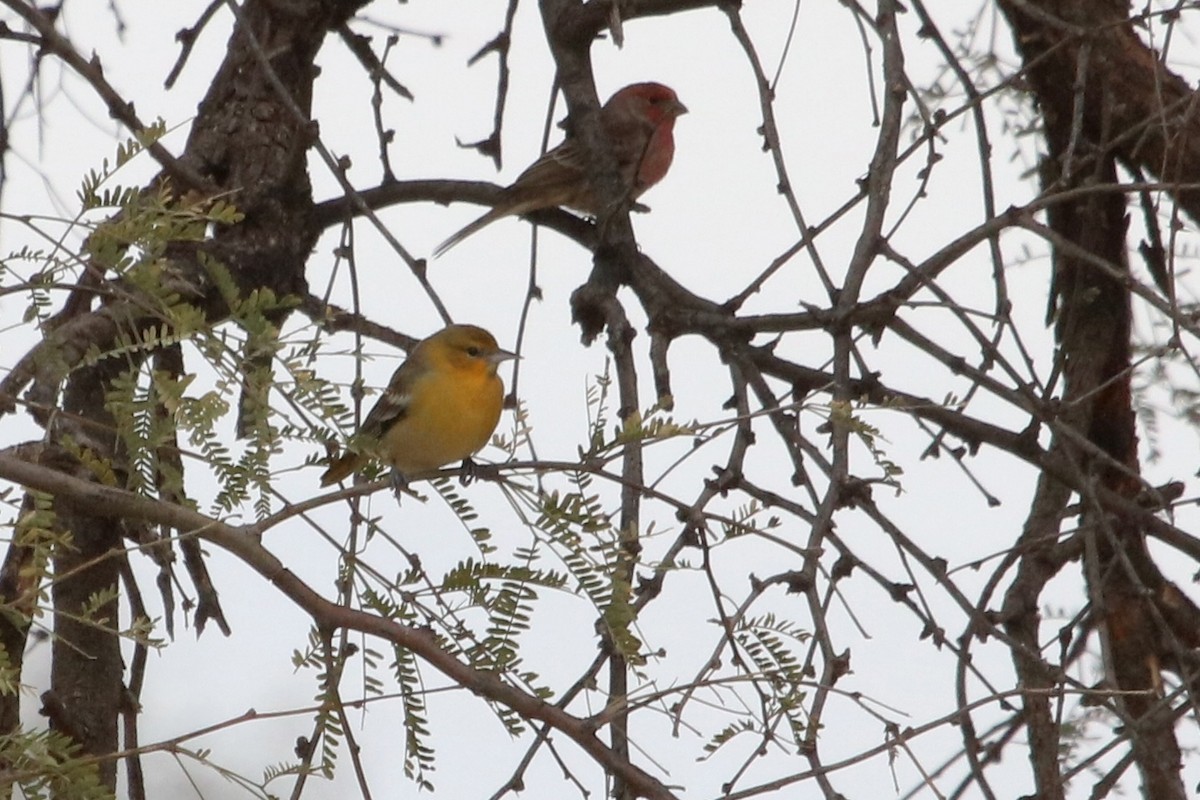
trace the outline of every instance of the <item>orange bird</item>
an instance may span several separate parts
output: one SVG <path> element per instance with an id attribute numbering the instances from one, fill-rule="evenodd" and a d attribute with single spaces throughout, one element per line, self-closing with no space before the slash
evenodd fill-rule
<path id="1" fill-rule="evenodd" d="M 504 388 L 497 371 L 499 363 L 517 356 L 499 348 L 492 334 L 474 325 L 451 325 L 419 342 L 399 368 L 353 438 L 350 450 L 334 460 L 320 478 L 323 487 L 343 480 L 364 465 L 369 457 L 375 457 L 393 467 L 393 484 L 399 491 L 414 472 L 430 471 L 460 459 L 469 468 L 471 456 L 486 444 L 497 425 L 502 408 Z"/>

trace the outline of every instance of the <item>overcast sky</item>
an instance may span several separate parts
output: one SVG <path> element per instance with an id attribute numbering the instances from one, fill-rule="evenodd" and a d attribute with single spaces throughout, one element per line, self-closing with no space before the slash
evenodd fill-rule
<path id="1" fill-rule="evenodd" d="M 733 295 L 799 238 L 758 132 L 761 117 L 752 74 L 723 13 L 704 10 L 627 24 L 623 49 L 601 41 L 593 49 L 600 98 L 633 81 L 656 80 L 672 86 L 691 111 L 675 127 L 678 150 L 671 174 L 641 199 L 653 209 L 632 219 L 642 249 L 681 283 L 718 302 Z M 509 182 L 539 154 L 554 73 L 534 3 L 523 3 L 517 15 L 501 174 L 484 157 L 455 145 L 490 133 L 496 75 L 494 58 L 468 69 L 465 61 L 500 30 L 505 4 L 460 0 L 417 0 L 370 5 L 365 15 L 406 29 L 387 64 L 416 100 L 385 99 L 386 124 L 397 131 L 390 155 L 398 179 L 444 177 Z M 803 3 L 791 46 L 792 3 L 748 2 L 742 14 L 766 73 L 776 79 L 776 106 L 786 164 L 807 223 L 815 225 L 856 194 L 876 142 L 868 70 L 879 90 L 879 42 L 866 57 L 855 20 L 840 3 Z M 305 646 L 309 621 L 239 563 L 210 547 L 210 566 L 235 635 L 184 632 L 150 660 L 140 737 L 148 743 L 257 709 L 262 712 L 307 706 L 317 691 L 313 673 L 292 671 L 291 652 Z M 1036 476 L 985 448 L 969 465 L 1002 505 L 991 509 L 951 459 L 921 461 L 929 438 L 895 412 L 873 410 L 861 416 L 884 432 L 881 447 L 905 470 L 903 495 L 878 486 L 875 499 L 925 546 L 955 566 L 1004 550 L 1019 531 Z M 206 27 L 175 90 L 162 89 L 178 51 L 172 34 L 194 22 L 205 3 L 117 3 L 128 26 L 118 38 L 106 4 L 66 4 L 64 29 L 83 53 L 97 52 L 110 82 L 133 100 L 142 119 L 163 118 L 172 130 L 165 143 L 178 153 L 199 100 L 224 52 L 228 13 Z M 532 305 L 522 354 L 520 400 L 528 405 L 538 457 L 572 461 L 587 435 L 586 392 L 606 366 L 603 346 L 582 347 L 567 302 L 590 268 L 589 253 L 545 229 L 539 235 L 538 281 L 545 299 Z M 113 154 L 119 131 L 83 85 L 47 59 L 38 83 L 44 116 L 27 101 L 16 110 L 2 211 L 73 218 L 79 177 Z M 849 580 L 832 613 L 837 647 L 851 649 L 853 673 L 838 686 L 890 705 L 884 716 L 914 727 L 954 711 L 953 658 L 913 643 L 920 628 L 866 580 Z M 484 325 L 507 347 L 515 346 L 528 277 L 530 226 L 510 218 L 479 233 L 430 266 L 431 281 L 456 320 Z M 487 798 L 510 774 L 527 742 L 512 743 L 475 697 L 448 691 L 428 700 L 438 754 L 437 797 Z M 946 126 L 932 182 L 892 240 L 898 250 L 920 260 L 984 218 L 974 133 L 964 122 Z M 321 55 L 315 111 L 324 145 L 354 162 L 349 178 L 362 189 L 380 181 L 368 80 L 333 38 Z M 668 655 L 650 667 L 659 689 L 691 680 L 716 642 L 711 598 L 700 572 L 673 575 L 677 596 L 652 606 L 640 623 L 644 642 Z M 441 326 L 436 312 L 404 266 L 366 221 L 355 225 L 364 314 L 407 334 L 423 336 Z M 368 506 L 399 543 L 419 553 L 431 577 L 477 552 L 463 527 L 436 497 L 422 505 L 378 494 Z M 595 655 L 590 608 L 565 594 L 547 599 L 527 642 L 527 665 L 561 690 Z M 346 507 L 336 505 L 270 533 L 265 544 L 314 587 L 331 597 L 338 555 L 314 526 L 341 542 L 347 525 Z M 1050 332 L 1042 325 L 1049 269 L 1044 246 L 1005 238 L 1016 325 L 1043 376 L 1050 362 Z M 215 762 L 255 777 L 265 765 L 291 760 L 294 739 L 312 730 L 309 715 L 243 724 L 203 740 Z M 638 762 L 689 798 L 713 797 L 739 757 L 696 763 L 704 740 L 729 721 L 720 711 L 699 709 L 663 763 Z M 670 352 L 678 420 L 727 420 L 728 379 L 710 347 L 683 339 Z M 401 777 L 399 704 L 374 704 L 357 732 L 376 797 L 410 796 L 416 790 Z M 419 204 L 380 211 L 379 218 L 410 252 L 421 257 L 481 211 L 475 206 Z M 649 447 L 647 475 L 654 481 L 681 457 L 660 488 L 690 498 L 711 465 L 724 459 L 732 438 L 726 434 L 692 456 L 690 437 Z M 892 386 L 939 400 L 968 388 L 885 336 L 878 349 L 862 344 Z M 743 311 L 785 313 L 829 302 L 807 256 L 796 256 Z M 820 744 L 827 764 L 881 742 L 883 725 L 845 699 L 834 699 Z M 880 755 L 833 778 L 848 797 L 890 797 L 920 781 L 909 758 Z M 1037 188 L 1022 174 L 1032 165 L 1033 141 L 1007 137 L 993 113 L 997 208 L 1028 201 Z M 746 540 L 729 546 L 719 568 L 732 605 L 748 591 L 746 576 L 784 569 L 777 549 Z M 991 264 L 981 248 L 945 275 L 945 285 L 964 306 L 990 310 Z M 466 490 L 506 552 L 528 541 L 496 487 L 483 482 Z M 900 581 L 905 574 L 878 529 L 858 513 L 846 513 L 837 530 Z M 319 469 L 295 469 L 317 446 L 295 444 L 277 458 L 277 490 L 293 501 L 316 494 Z M 0 296 L 0 347 L 6 369 L 35 335 L 18 321 L 27 299 Z M 862 209 L 820 236 L 820 253 L 837 281 L 851 255 Z M 937 52 L 914 35 L 918 23 L 910 13 L 900 18 L 909 73 L 922 86 L 938 74 Z M 812 368 L 826 366 L 830 339 L 820 332 L 786 337 L 779 348 Z M 11 114 L 29 53 L 10 41 L 0 45 L 0 78 Z M 348 381 L 353 377 L 352 337 L 331 339 L 316 366 L 326 378 Z M 529 797 L 578 796 L 544 753 L 531 773 Z M 671 730 L 664 714 L 634 717 L 633 740 L 660 758 Z M 957 747 L 958 733 L 948 725 L 911 743 L 926 770 Z M 148 760 L 157 796 L 185 796 L 182 769 L 162 754 Z M 338 231 L 330 232 L 308 262 L 310 288 L 323 293 L 333 268 Z M 938 315 L 913 313 L 913 323 L 975 359 L 964 333 Z M 366 383 L 382 386 L 403 354 L 367 342 Z M 901 166 L 894 187 L 893 222 L 919 189 L 920 157 Z M 648 561 L 671 543 L 677 527 L 669 508 L 649 506 L 645 515 L 663 532 L 646 540 Z M 931 2 L 945 35 L 964 28 L 974 3 Z M 993 785 L 1016 796 L 1031 789 L 1015 749 Z M 764 473 L 779 463 L 776 491 L 793 492 L 778 444 L 767 442 L 752 462 Z M 404 559 L 386 542 L 374 541 L 363 558 L 387 575 L 404 568 Z M 349 759 L 343 758 L 337 783 L 309 786 L 307 798 L 341 798 L 353 789 Z M 1044 597 L 1070 616 L 1082 602 L 1079 586 L 1066 577 Z M 1012 685 L 1006 653 L 981 646 L 983 667 L 1002 689 Z M 755 765 L 739 787 L 801 769 L 800 758 Z M 928 601 L 954 638 L 963 623 L 943 594 L 926 584 Z M 779 592 L 760 605 L 810 625 L 804 605 Z M 28 419 L 4 418 L 0 446 L 40 435 Z M 0 252 L 35 242 L 27 228 L 0 220 Z M 1006 425 L 1021 425 L 1018 414 L 984 398 L 971 411 Z M 213 796 L 240 797 L 207 770 L 188 765 L 189 774 Z M 311 158 L 316 198 L 334 198 L 340 191 L 317 158 Z M 598 791 L 597 771 L 561 740 L 558 752 Z M 156 170 L 144 156 L 120 174 L 120 182 L 137 186 Z M 644 334 L 639 340 L 643 408 L 654 401 Z M 1190 475 L 1170 461 L 1146 468 L 1152 484 Z M 205 511 L 216 487 L 197 471 L 189 487 Z M 900 273 L 882 266 L 863 295 L 885 289 Z M 802 432 L 820 442 L 821 413 L 801 413 Z M 334 278 L 332 301 L 351 303 L 345 267 Z M 151 608 L 161 614 L 148 564 L 139 564 Z M 313 335 L 298 315 L 286 333 L 295 343 Z M 359 696 L 358 661 L 342 686 L 347 698 Z M 34 684 L 47 646 L 30 660 L 25 679 Z M 993 42 L 1006 55 L 1012 47 L 1002 26 Z M 789 519 L 785 534 L 801 542 L 808 534 Z M 992 22 L 985 20 L 976 48 L 987 44 Z"/>

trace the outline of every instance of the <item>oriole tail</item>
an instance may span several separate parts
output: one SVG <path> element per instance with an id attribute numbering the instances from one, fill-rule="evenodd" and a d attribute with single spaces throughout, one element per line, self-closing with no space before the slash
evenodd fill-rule
<path id="1" fill-rule="evenodd" d="M 364 457 L 355 453 L 348 452 L 333 460 L 320 479 L 321 486 L 328 486 L 343 480 L 355 472 L 364 462 Z"/>

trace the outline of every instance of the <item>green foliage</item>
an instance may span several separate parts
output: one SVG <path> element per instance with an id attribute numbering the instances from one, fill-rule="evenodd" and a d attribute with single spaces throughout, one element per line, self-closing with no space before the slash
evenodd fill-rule
<path id="1" fill-rule="evenodd" d="M 108 800 L 114 796 L 102 784 L 97 762 L 82 751 L 81 747 L 67 736 L 48 730 L 36 731 L 18 731 L 9 735 L 0 736 L 0 762 L 6 765 L 4 780 L 14 785 L 26 800 L 48 800 L 62 798 L 74 800 Z"/>
<path id="2" fill-rule="evenodd" d="M 655 407 L 643 413 L 636 412 L 628 416 L 617 430 L 612 445 L 623 445 L 632 442 L 647 442 L 667 439 L 682 436 L 694 436 L 698 429 L 694 423 L 686 424 L 676 422 L 673 417 L 665 414 L 663 408 Z"/>
<path id="3" fill-rule="evenodd" d="M 803 688 L 804 667 L 795 649 L 809 639 L 811 634 L 788 620 L 766 615 L 741 619 L 733 628 L 733 638 L 744 657 L 733 660 L 740 674 L 735 680 L 750 680 L 754 682 L 761 705 L 760 712 L 754 715 L 744 714 L 711 736 L 704 746 L 705 759 L 714 755 L 726 745 L 747 734 L 753 735 L 757 745 L 777 738 L 777 729 L 781 722 L 786 725 L 794 746 L 802 748 L 810 727 L 805 718 L 803 703 L 807 696 Z M 721 685 L 718 680 L 711 685 L 718 691 Z"/>
<path id="4" fill-rule="evenodd" d="M 539 557 L 536 547 L 517 552 L 516 558 L 524 562 L 512 568 L 495 564 L 481 565 L 475 570 L 472 562 L 461 563 L 443 582 L 444 588 L 450 588 L 460 581 L 471 594 L 473 601 L 486 610 L 488 617 L 485 637 L 467 650 L 468 659 L 475 668 L 498 672 L 514 669 L 519 665 L 519 636 L 528 629 L 533 610 L 532 605 L 537 595 L 531 584 L 559 588 L 565 583 L 565 577 L 551 573 L 539 573 L 530 566 Z"/>
<path id="5" fill-rule="evenodd" d="M 399 686 L 404 718 L 404 749 L 403 754 L 404 774 L 423 789 L 434 790 L 428 776 L 436 767 L 436 754 L 429 742 L 430 736 L 424 684 L 420 671 L 420 664 L 408 649 L 398 646 L 393 646 L 391 667 L 394 679 Z M 399 604 L 372 589 L 365 589 L 359 598 L 367 609 L 406 625 L 414 625 L 417 621 L 416 610 L 408 598 Z M 379 658 L 377 653 L 371 660 L 372 665 L 377 664 Z"/>
<path id="6" fill-rule="evenodd" d="M 903 491 L 899 478 L 903 473 L 903 469 L 889 458 L 879 443 L 882 439 L 880 430 L 864 421 L 861 417 L 855 416 L 853 407 L 848 403 L 834 401 L 829 404 L 829 422 L 836 427 L 843 427 L 866 448 L 881 473 L 874 481 L 893 487 L 898 495 Z"/>
<path id="7" fill-rule="evenodd" d="M 430 625 L 437 633 L 441 648 L 471 664 L 475 668 L 500 674 L 542 697 L 550 697 L 549 689 L 538 684 L 538 675 L 521 667 L 520 638 L 528 629 L 540 591 L 561 591 L 569 582 L 568 574 L 539 567 L 540 547 L 516 548 L 502 563 L 482 551 L 482 557 L 464 559 L 448 570 L 441 580 L 431 585 L 417 562 L 381 590 L 365 585 L 357 595 L 364 609 L 411 627 Z M 394 647 L 389 658 L 392 677 L 398 687 L 405 723 L 403 762 L 406 776 L 423 788 L 432 788 L 431 775 L 436 765 L 436 753 L 432 748 L 422 664 L 404 647 Z M 364 695 L 381 696 L 384 689 L 374 674 L 384 659 L 378 652 L 364 652 Z M 488 704 L 509 734 L 516 736 L 525 731 L 526 721 L 506 707 L 492 703 Z M 438 487 L 469 530 L 478 531 L 471 523 L 476 513 L 446 485 Z M 319 649 L 312 642 L 308 652 L 294 656 L 296 664 L 319 664 Z M 435 609 L 426 608 L 422 602 L 430 592 L 438 598 Z"/>
<path id="8" fill-rule="evenodd" d="M 119 199 L 136 192 L 121 187 L 103 188 L 116 172 L 150 145 L 162 138 L 167 133 L 165 124 L 160 118 L 139 134 L 118 145 L 114 163 L 110 165 L 108 159 L 103 159 L 100 171 L 92 170 L 85 176 L 77 196 L 83 209 L 92 209 L 98 207 L 120 205 Z"/>
<path id="9" fill-rule="evenodd" d="M 85 269 L 117 278 L 107 285 L 118 332 L 102 349 L 93 345 L 79 361 L 48 346 L 39 351 L 39 367 L 62 373 L 83 366 L 119 364 L 104 400 L 117 428 L 121 456 L 114 464 L 79 446 L 74 453 L 99 481 L 166 499 L 185 502 L 180 448 L 192 448 L 206 463 L 220 489 L 210 504 L 213 514 L 236 513 L 249 504 L 259 520 L 272 512 L 272 462 L 286 439 L 314 440 L 321 429 L 314 421 L 346 423 L 347 412 L 334 386 L 320 379 L 311 366 L 314 344 L 290 345 L 280 336 L 279 323 L 297 303 L 296 297 L 279 297 L 266 288 L 242 294 L 230 271 L 199 247 L 218 229 L 239 223 L 243 215 L 224 198 L 180 194 L 165 180 L 144 189 L 119 185 L 119 171 L 167 131 L 161 122 L 118 146 L 116 155 L 85 175 L 78 190 L 81 216 L 63 222 L 67 230 L 56 241 L 81 228 L 87 231 L 82 252 L 75 255 L 62 246 L 41 250 L 25 248 L 0 261 L 0 295 L 21 290 L 29 295 L 26 319 L 46 319 L 54 307 L 54 293 L 75 285 Z M 208 309 L 195 304 L 198 282 L 216 290 L 226 306 L 224 321 L 214 326 Z M 239 429 L 246 443 L 231 446 L 231 397 L 243 397 Z M 173 257 L 179 251 L 190 252 L 203 271 L 185 270 Z M 290 403 L 281 410 L 270 408 L 270 391 L 286 392 Z M 289 406 L 295 417 L 285 419 Z"/>
<path id="10" fill-rule="evenodd" d="M 742 719 L 731 723 L 710 738 L 704 745 L 705 758 L 711 757 L 727 744 L 743 734 L 755 732 L 756 726 L 752 720 Z"/>
<path id="11" fill-rule="evenodd" d="M 54 310 L 53 291 L 59 284 L 79 264 L 76 259 L 58 250 L 46 250 L 24 246 L 0 259 L 0 298 L 10 294 L 21 293 L 28 295 L 29 303 L 22 316 L 22 324 L 36 320 L 43 321 L 49 317 Z"/>
<path id="12" fill-rule="evenodd" d="M 609 437 L 609 391 L 612 383 L 607 364 L 605 373 L 595 376 L 595 386 L 589 386 L 586 397 L 589 423 L 589 448 L 580 452 L 581 459 L 603 459 L 629 443 L 659 441 L 681 436 L 694 436 L 699 429 L 696 423 L 679 423 L 670 416 L 662 406 L 655 406 L 643 412 L 634 412 L 616 425 Z"/>
<path id="13" fill-rule="evenodd" d="M 1200 429 L 1200 385 L 1197 381 L 1194 365 L 1188 353 L 1177 348 L 1166 348 L 1153 344 L 1149 346 L 1135 346 L 1138 366 L 1133 375 L 1133 404 L 1139 425 L 1139 437 L 1145 445 L 1147 462 L 1156 463 L 1162 458 L 1162 417 L 1172 417 L 1184 421 L 1190 429 Z M 1193 303 L 1181 304 L 1181 315 L 1200 318 L 1200 306 Z M 1171 336 L 1172 330 L 1162 330 L 1158 335 L 1164 338 Z"/>
<path id="14" fill-rule="evenodd" d="M 0 645 L 0 695 L 15 696 L 21 688 L 19 668 L 14 665 L 6 648 Z"/>
<path id="15" fill-rule="evenodd" d="M 646 663 L 641 640 L 633 633 L 633 627 L 636 622 L 637 613 L 632 603 L 633 599 L 632 583 L 625 570 L 613 570 L 611 577 L 611 590 L 608 602 L 602 609 L 602 617 L 612 645 L 615 651 L 621 654 L 630 665 L 641 666 Z"/>
<path id="16" fill-rule="evenodd" d="M 804 679 L 802 662 L 792 648 L 808 640 L 811 634 L 789 620 L 777 618 L 773 613 L 745 619 L 735 629 L 735 639 L 754 664 L 757 673 L 765 678 L 759 685 L 767 684 L 762 696 L 767 700 L 764 710 L 766 719 L 781 714 L 787 721 L 795 744 L 800 747 L 807 727 L 800 714 L 805 694 L 800 688 Z"/>
<path id="17" fill-rule="evenodd" d="M 305 768 L 300 762 L 280 762 L 280 763 L 269 765 L 263 770 L 261 782 L 262 786 L 265 787 L 274 781 L 306 774 L 313 774 L 312 770 Z M 265 795 L 268 797 L 274 797 L 274 795 Z"/>
<path id="18" fill-rule="evenodd" d="M 770 515 L 765 522 L 760 522 L 758 518 L 767 510 L 758 500 L 752 498 L 746 503 L 735 508 L 731 514 L 729 522 L 722 522 L 722 533 L 727 538 L 731 538 L 779 528 L 782 523 L 777 515 Z"/>
<path id="19" fill-rule="evenodd" d="M 24 551 L 19 562 L 18 586 L 27 587 L 28 594 L 15 597 L 0 606 L 0 612 L 15 626 L 24 627 L 41 615 L 43 609 L 49 606 L 48 588 L 50 577 L 50 558 L 56 548 L 71 546 L 71 536 L 58 525 L 51 496 L 31 490 L 27 495 L 28 503 L 15 523 L 10 547 Z M 4 686 L 11 686 L 20 676 L 10 673 L 2 676 Z"/>
<path id="20" fill-rule="evenodd" d="M 493 581 L 524 585 L 532 584 L 542 588 L 557 589 L 564 587 L 568 579 L 563 573 L 551 570 L 534 569 L 527 565 L 537 559 L 536 549 L 522 549 L 517 550 L 517 557 L 528 563 L 512 566 L 470 559 L 462 561 L 444 575 L 441 585 L 442 590 L 448 592 L 464 591 L 468 593 L 473 604 L 488 606 L 494 593 Z"/>
<path id="21" fill-rule="evenodd" d="M 550 545 L 567 568 L 578 590 L 590 599 L 600 613 L 607 637 L 614 648 L 633 665 L 644 663 L 641 642 L 632 630 L 636 617 L 632 604 L 631 566 L 627 549 L 621 546 L 620 538 L 597 494 L 589 493 L 591 478 L 583 473 L 572 476 L 578 490 L 560 495 L 557 491 L 540 494 L 535 526 L 549 537 Z"/>
<path id="22" fill-rule="evenodd" d="M 485 555 L 495 552 L 495 548 L 488 543 L 492 533 L 485 528 L 472 527 L 472 523 L 478 519 L 478 514 L 467 498 L 455 488 L 455 483 L 447 479 L 441 478 L 432 481 L 432 485 L 458 519 L 469 531 L 481 553 Z"/>
<path id="23" fill-rule="evenodd" d="M 606 359 L 605 372 L 595 377 L 595 384 L 587 386 L 586 405 L 588 414 L 589 444 L 587 452 L 599 452 L 604 446 L 608 423 L 609 394 L 612 384 L 612 380 L 610 372 L 611 364 Z"/>
<path id="24" fill-rule="evenodd" d="M 435 752 L 429 743 L 431 735 L 428 725 L 428 715 L 418 663 L 412 653 L 405 648 L 395 647 L 393 651 L 394 658 L 393 667 L 394 675 L 402 691 L 405 730 L 403 759 L 405 776 L 416 783 L 422 789 L 433 791 L 434 787 L 428 776 L 435 768 Z"/>
<path id="25" fill-rule="evenodd" d="M 340 701 L 337 686 L 341 671 L 340 653 L 328 647 L 326 639 L 316 629 L 309 631 L 307 650 L 293 652 L 293 664 L 298 669 L 317 671 L 318 692 L 315 698 L 318 709 L 315 718 L 315 743 L 320 749 L 314 767 L 325 779 L 333 778 L 339 750 L 344 733 L 338 709 Z"/>

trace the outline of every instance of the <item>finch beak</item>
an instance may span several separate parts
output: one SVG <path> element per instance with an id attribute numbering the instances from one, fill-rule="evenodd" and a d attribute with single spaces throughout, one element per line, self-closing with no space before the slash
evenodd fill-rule
<path id="1" fill-rule="evenodd" d="M 688 113 L 689 109 L 681 102 L 676 100 L 670 105 L 669 109 L 675 117 Z"/>
<path id="2" fill-rule="evenodd" d="M 504 361 L 514 359 L 518 359 L 521 357 L 513 352 L 502 350 L 498 350 L 487 356 L 487 360 L 494 364 L 498 364 Z"/>

